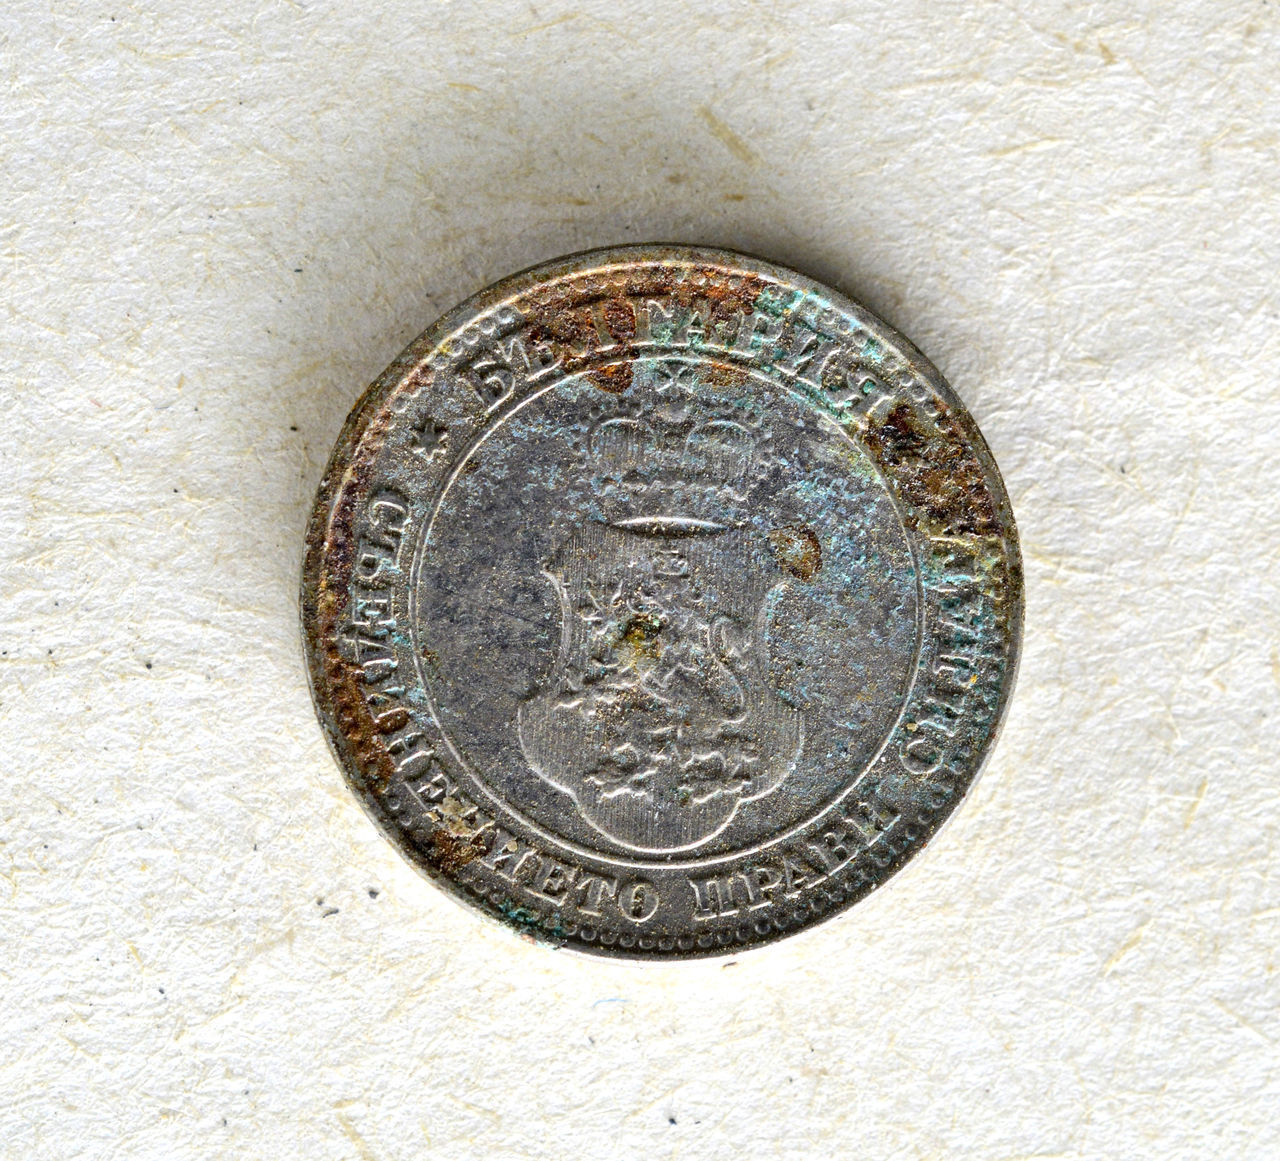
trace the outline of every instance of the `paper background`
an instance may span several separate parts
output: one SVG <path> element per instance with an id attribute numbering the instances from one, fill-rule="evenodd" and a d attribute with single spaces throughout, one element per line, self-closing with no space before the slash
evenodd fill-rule
<path id="1" fill-rule="evenodd" d="M 1280 365 L 1280 7 L 1271 3 L 781 2 L 69 5 L 14 0 L 4 9 L 0 114 L 2 781 L 0 785 L 0 1154 L 16 1158 L 356 1157 L 1269 1158 L 1280 1155 L 1277 826 Z M 976 416 L 1004 472 L 1024 541 L 1028 597 L 1025 657 L 1006 732 L 981 782 L 944 834 L 883 893 L 817 930 L 731 962 L 640 969 L 540 950 L 456 907 L 374 834 L 324 747 L 305 686 L 295 615 L 302 531 L 324 458 L 362 386 L 440 312 L 497 277 L 569 250 L 633 240 L 689 241 L 751 250 L 842 287 L 908 334 L 939 366 Z"/>

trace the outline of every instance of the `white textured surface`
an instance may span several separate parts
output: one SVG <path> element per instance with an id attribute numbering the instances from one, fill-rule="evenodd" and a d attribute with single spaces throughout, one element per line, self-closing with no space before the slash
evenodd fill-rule
<path id="1" fill-rule="evenodd" d="M 0 786 L 0 1152 L 15 1158 L 478 1157 L 1273 1158 L 1280 1154 L 1280 882 L 1277 865 L 1280 501 L 1280 9 L 1275 3 L 688 3 L 83 5 L 10 2 L 2 15 L 0 251 L 3 782 Z M 323 745 L 304 682 L 294 613 L 302 531 L 323 460 L 358 390 L 438 313 L 497 276 L 573 248 L 651 238 L 753 250 L 843 287 L 912 336 L 975 412 L 1004 472 L 1025 540 L 1029 624 L 1019 690 L 995 760 L 950 827 L 889 889 L 839 920 L 734 963 L 641 969 L 552 954 L 487 926 L 417 877 L 365 821 Z"/>

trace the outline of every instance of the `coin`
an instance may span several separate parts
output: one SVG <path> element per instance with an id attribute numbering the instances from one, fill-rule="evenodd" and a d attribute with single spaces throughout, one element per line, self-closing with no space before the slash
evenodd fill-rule
<path id="1" fill-rule="evenodd" d="M 974 422 L 942 377 L 908 341 L 853 301 L 791 270 L 728 251 L 653 245 L 575 254 L 503 280 L 447 314 L 407 349 L 361 399 L 346 423 L 320 489 L 307 539 L 301 611 L 310 681 L 322 725 L 350 785 L 376 823 L 412 863 L 462 901 L 543 942 L 616 957 L 663 959 L 738 952 L 810 926 L 864 898 L 924 846 L 959 803 L 991 748 L 1011 691 L 1020 641 L 1024 591 L 1016 531 L 1004 484 Z"/>

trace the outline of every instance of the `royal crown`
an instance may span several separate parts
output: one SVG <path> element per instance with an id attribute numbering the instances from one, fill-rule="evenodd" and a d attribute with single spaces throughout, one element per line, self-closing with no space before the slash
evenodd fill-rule
<path id="1" fill-rule="evenodd" d="M 583 448 L 599 513 L 608 524 L 643 536 L 684 537 L 715 534 L 744 523 L 746 498 L 767 434 L 761 421 L 700 389 L 693 365 L 660 365 L 648 391 L 644 382 L 633 383 L 633 396 L 593 411 Z"/>

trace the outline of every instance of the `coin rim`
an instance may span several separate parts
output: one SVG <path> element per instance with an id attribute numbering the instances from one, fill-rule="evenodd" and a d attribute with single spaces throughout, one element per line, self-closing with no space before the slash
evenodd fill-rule
<path id="1" fill-rule="evenodd" d="M 326 464 L 307 525 L 299 598 L 299 618 L 309 689 L 321 728 L 346 784 L 379 830 L 409 864 L 467 911 L 535 943 L 617 961 L 648 964 L 734 958 L 818 928 L 896 880 L 949 825 L 981 777 L 1000 738 L 1018 676 L 1025 619 L 1025 583 L 1019 536 L 1008 491 L 995 459 L 973 416 L 939 371 L 905 335 L 841 291 L 786 266 L 740 251 L 675 243 L 637 243 L 579 251 L 528 267 L 486 286 L 437 318 L 362 392 L 345 419 Z M 953 420 L 984 470 L 1007 553 L 1009 590 L 1008 659 L 992 724 L 963 790 L 942 819 L 888 877 L 865 892 L 843 900 L 802 925 L 726 946 L 669 951 L 628 949 L 553 936 L 507 918 L 481 902 L 467 886 L 418 858 L 400 830 L 394 827 L 360 774 L 349 739 L 338 725 L 332 701 L 323 694 L 323 660 L 329 655 L 323 642 L 313 639 L 308 620 L 324 572 L 326 528 L 348 464 L 383 403 L 442 341 L 468 321 L 544 283 L 621 266 L 671 262 L 724 269 L 728 275 L 758 273 L 814 295 L 885 336 L 920 379 L 948 405 Z"/>

